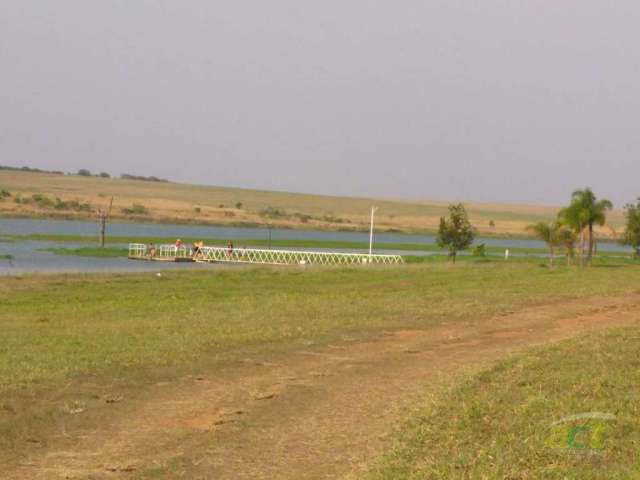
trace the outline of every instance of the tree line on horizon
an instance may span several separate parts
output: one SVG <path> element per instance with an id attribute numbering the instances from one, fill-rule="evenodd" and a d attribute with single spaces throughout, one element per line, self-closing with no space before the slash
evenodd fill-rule
<path id="1" fill-rule="evenodd" d="M 613 208 L 612 202 L 607 199 L 598 199 L 590 187 L 573 191 L 569 205 L 559 211 L 556 220 L 549 222 L 539 222 L 528 226 L 527 230 L 533 233 L 535 237 L 545 242 L 549 249 L 549 257 L 552 267 L 556 249 L 564 248 L 568 265 L 577 256 L 579 265 L 591 265 L 596 248 L 596 243 L 594 227 L 605 225 L 607 213 Z M 466 210 L 462 204 L 449 205 L 449 218 L 441 217 L 436 240 L 439 246 L 448 249 L 450 257 L 455 264 L 457 253 L 470 247 L 478 231 L 470 223 Z M 628 204 L 624 206 L 625 229 L 620 242 L 633 248 L 635 257 L 640 257 L 640 197 L 635 204 Z"/>
<path id="2" fill-rule="evenodd" d="M 25 166 L 21 167 L 15 167 L 3 165 L 0 165 L 0 170 L 34 173 L 39 173 L 57 175 L 75 175 L 83 177 L 89 177 L 112 178 L 111 174 L 107 172 L 93 173 L 88 169 L 82 168 L 75 173 L 69 172 L 66 173 L 59 170 L 47 170 Z M 119 179 L 134 180 L 168 183 L 169 180 L 153 176 L 134 175 L 126 173 L 121 173 Z"/>

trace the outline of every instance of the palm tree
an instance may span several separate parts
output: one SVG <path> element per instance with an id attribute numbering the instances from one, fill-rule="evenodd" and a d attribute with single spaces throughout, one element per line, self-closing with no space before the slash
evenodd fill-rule
<path id="1" fill-rule="evenodd" d="M 527 226 L 527 230 L 531 231 L 537 238 L 545 242 L 549 248 L 549 252 L 550 266 L 553 266 L 554 254 L 555 248 L 559 242 L 559 232 L 561 228 L 560 224 L 557 222 L 538 222 L 538 223 Z"/>
<path id="2" fill-rule="evenodd" d="M 581 190 L 577 190 L 573 192 L 570 205 L 560 211 L 559 218 L 562 223 L 572 228 L 575 232 L 581 236 L 581 244 L 580 255 L 581 259 L 584 246 L 584 235 L 586 230 L 587 236 L 588 250 L 587 261 L 590 265 L 593 256 L 594 240 L 594 225 L 603 226 L 606 221 L 606 212 L 612 208 L 612 203 L 606 199 L 598 200 L 593 192 L 589 187 Z"/>
<path id="3" fill-rule="evenodd" d="M 566 252 L 567 265 L 569 266 L 571 264 L 571 260 L 575 254 L 575 244 L 577 240 L 576 233 L 572 230 L 561 225 L 557 235 L 558 244 L 563 246 Z"/>

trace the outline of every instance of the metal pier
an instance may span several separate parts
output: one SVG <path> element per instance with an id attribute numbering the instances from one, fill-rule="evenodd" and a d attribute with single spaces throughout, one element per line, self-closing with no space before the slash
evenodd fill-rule
<path id="1" fill-rule="evenodd" d="M 197 251 L 185 247 L 177 248 L 173 245 L 161 245 L 156 248 L 153 257 L 146 244 L 129 244 L 129 259 L 163 261 L 191 261 L 209 263 L 238 263 L 276 265 L 326 265 L 330 266 L 380 264 L 400 264 L 405 262 L 400 255 L 390 255 L 332 252 L 304 251 L 244 248 L 202 247 Z"/>

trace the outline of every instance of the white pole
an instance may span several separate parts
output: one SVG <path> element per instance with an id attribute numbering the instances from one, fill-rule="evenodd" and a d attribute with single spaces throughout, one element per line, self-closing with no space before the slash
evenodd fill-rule
<path id="1" fill-rule="evenodd" d="M 372 207 L 371 212 L 370 233 L 370 235 L 369 256 L 371 257 L 372 253 L 373 237 L 374 217 L 374 214 L 377 209 L 377 207 Z M 371 261 L 371 258 L 368 260 Z"/>

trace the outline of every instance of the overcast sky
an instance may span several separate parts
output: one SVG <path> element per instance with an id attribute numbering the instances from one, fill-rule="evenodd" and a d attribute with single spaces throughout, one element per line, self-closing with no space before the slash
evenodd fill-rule
<path id="1" fill-rule="evenodd" d="M 640 2 L 636 0 L 485 0 L 384 0 L 230 0 L 112 0 L 0 0 L 0 164 L 74 171 L 78 169 L 159 176 L 185 182 L 332 194 L 556 204 L 566 201 L 572 189 L 588 185 L 620 206 L 640 195 Z"/>

